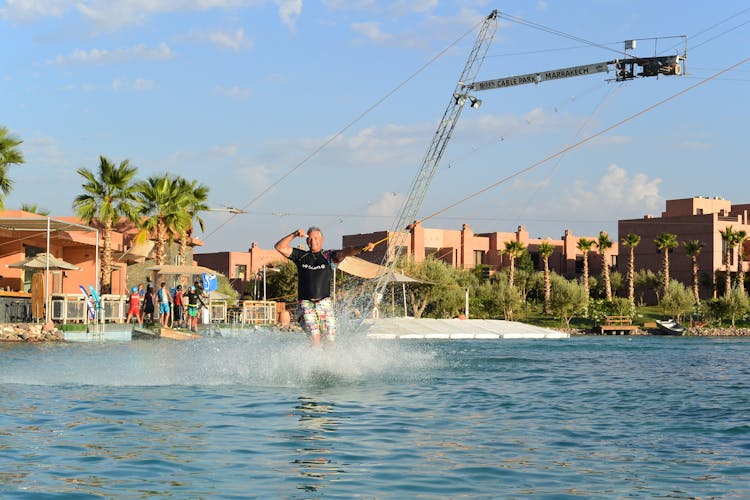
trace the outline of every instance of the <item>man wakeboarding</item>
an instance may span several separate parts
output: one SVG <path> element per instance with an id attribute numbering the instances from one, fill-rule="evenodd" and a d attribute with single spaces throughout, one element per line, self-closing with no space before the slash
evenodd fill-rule
<path id="1" fill-rule="evenodd" d="M 331 294 L 331 283 L 335 266 L 347 257 L 356 255 L 364 251 L 371 251 L 375 246 L 372 242 L 363 247 L 350 247 L 339 250 L 323 250 L 324 237 L 320 228 L 313 226 L 306 231 L 299 229 L 281 238 L 275 245 L 275 249 L 285 257 L 295 263 L 298 273 L 298 314 L 300 315 L 302 328 L 310 338 L 314 347 L 320 345 L 321 335 L 327 343 L 331 344 L 335 341 L 336 321 Z M 309 250 L 305 251 L 298 248 L 292 248 L 291 241 L 298 237 L 305 237 Z"/>

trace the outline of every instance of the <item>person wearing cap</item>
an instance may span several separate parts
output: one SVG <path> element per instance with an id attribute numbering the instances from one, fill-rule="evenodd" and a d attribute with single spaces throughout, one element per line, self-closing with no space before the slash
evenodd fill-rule
<path id="1" fill-rule="evenodd" d="M 188 327 L 191 331 L 197 332 L 198 314 L 199 304 L 204 307 L 206 307 L 202 300 L 198 291 L 197 291 L 195 286 L 191 286 L 185 296 L 187 300 L 187 316 L 186 316 Z"/>
<path id="2" fill-rule="evenodd" d="M 339 250 L 323 250 L 324 235 L 319 227 L 313 226 L 306 231 L 299 229 L 285 236 L 275 244 L 275 249 L 296 264 L 298 273 L 298 312 L 303 329 L 310 338 L 314 346 L 320 345 L 321 335 L 328 344 L 335 342 L 336 322 L 331 297 L 331 283 L 335 266 L 347 257 L 356 255 L 363 251 L 372 251 L 375 245 L 369 242 L 365 247 L 350 247 Z M 297 237 L 307 238 L 308 252 L 298 248 L 292 248 L 291 243 Z"/>
<path id="3" fill-rule="evenodd" d="M 131 318 L 135 318 L 139 325 L 141 324 L 140 309 L 140 296 L 139 292 L 138 287 L 132 287 L 131 292 L 129 299 L 129 306 L 127 318 L 126 323 L 130 324 Z"/>

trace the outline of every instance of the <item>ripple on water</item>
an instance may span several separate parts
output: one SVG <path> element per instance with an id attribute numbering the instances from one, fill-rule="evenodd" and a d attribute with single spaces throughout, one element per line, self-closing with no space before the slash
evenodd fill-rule
<path id="1" fill-rule="evenodd" d="M 204 340 L 191 343 L 145 342 L 3 348 L 0 375 L 0 496 L 111 497 L 241 498 L 250 496 L 295 498 L 368 496 L 386 498 L 596 497 L 750 497 L 749 388 L 746 379 L 749 342 L 701 342 L 694 339 L 574 339 L 562 342 L 528 341 L 446 342 L 370 342 L 346 338 L 332 351 L 315 351 L 289 338 L 261 335 L 254 337 Z"/>

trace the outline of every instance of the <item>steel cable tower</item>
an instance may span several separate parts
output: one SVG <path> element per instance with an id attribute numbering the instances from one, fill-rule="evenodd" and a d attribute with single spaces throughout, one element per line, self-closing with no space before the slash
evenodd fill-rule
<path id="1" fill-rule="evenodd" d="M 481 101 L 468 94 L 471 84 L 475 81 L 497 29 L 498 10 L 493 10 L 482 23 L 477 37 L 445 111 L 435 133 L 398 215 L 394 221 L 389 233 L 392 237 L 387 246 L 394 251 L 387 251 L 382 263 L 390 272 L 403 251 L 405 241 L 409 234 L 406 230 L 406 225 L 416 221 L 427 191 L 466 102 L 469 101 L 471 107 L 479 107 Z M 388 282 L 388 272 L 379 278 L 375 288 L 374 305 L 377 305 Z"/>

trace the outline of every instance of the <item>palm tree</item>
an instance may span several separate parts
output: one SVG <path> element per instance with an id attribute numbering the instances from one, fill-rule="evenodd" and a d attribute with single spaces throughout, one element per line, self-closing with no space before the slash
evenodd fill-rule
<path id="1" fill-rule="evenodd" d="M 36 203 L 32 204 L 22 203 L 20 210 L 30 213 L 46 216 L 50 214 L 49 210 L 41 208 Z"/>
<path id="2" fill-rule="evenodd" d="M 165 265 L 167 244 L 174 236 L 179 234 L 188 227 L 192 218 L 188 211 L 189 202 L 192 198 L 178 178 L 164 174 L 151 176 L 145 181 L 141 182 L 138 187 L 138 196 L 142 213 L 146 217 L 140 222 L 141 234 L 155 235 L 155 260 L 157 265 Z"/>
<path id="3" fill-rule="evenodd" d="M 9 130 L 5 127 L 0 127 L 0 191 L 2 194 L 0 197 L 0 210 L 5 208 L 4 199 L 12 190 L 14 183 L 8 176 L 8 166 L 15 164 L 23 164 L 25 160 L 22 153 L 18 147 L 23 141 L 9 134 Z"/>
<path id="4" fill-rule="evenodd" d="M 582 251 L 583 255 L 583 274 L 582 283 L 586 294 L 587 300 L 590 295 L 589 280 L 589 266 L 588 257 L 591 250 L 596 241 L 585 238 L 580 238 L 577 243 L 577 248 Z"/>
<path id="5" fill-rule="evenodd" d="M 613 244 L 608 235 L 605 231 L 601 231 L 597 240 L 595 243 L 601 255 L 602 274 L 603 274 L 606 299 L 611 301 L 612 297 L 612 293 L 610 283 L 610 269 L 609 264 L 607 261 L 607 251 L 611 248 Z"/>
<path id="6" fill-rule="evenodd" d="M 135 220 L 137 216 L 136 195 L 136 185 L 133 180 L 138 168 L 130 165 L 127 159 L 116 165 L 104 156 L 100 156 L 100 161 L 97 173 L 85 168 L 79 168 L 76 172 L 85 179 L 83 186 L 84 193 L 77 196 L 73 203 L 73 208 L 81 219 L 90 224 L 96 219 L 103 227 L 102 234 L 103 238 L 101 280 L 103 293 L 111 293 L 112 255 L 112 244 L 111 240 L 113 224 L 120 220 L 124 216 L 131 220 Z"/>
<path id="7" fill-rule="evenodd" d="M 508 254 L 510 261 L 509 274 L 509 278 L 508 282 L 510 287 L 514 287 L 515 262 L 516 258 L 520 257 L 525 250 L 525 246 L 521 243 L 517 241 L 509 241 L 504 243 L 506 249 L 501 253 Z"/>
<path id="8" fill-rule="evenodd" d="M 744 230 L 738 230 L 735 234 L 735 240 L 737 245 L 738 251 L 738 265 L 737 282 L 737 286 L 742 293 L 746 292 L 745 291 L 744 284 L 744 277 L 745 275 L 743 265 L 744 255 L 744 251 L 743 247 L 744 243 L 748 238 L 748 233 Z"/>
<path id="9" fill-rule="evenodd" d="M 551 308 L 551 283 L 548 257 L 554 252 L 554 247 L 549 241 L 544 241 L 539 244 L 537 248 L 539 254 L 542 258 L 543 262 L 544 278 L 544 313 L 549 315 Z"/>
<path id="10" fill-rule="evenodd" d="M 725 245 L 725 251 L 724 258 L 726 267 L 725 286 L 725 297 L 729 296 L 731 292 L 731 274 L 730 265 L 732 252 L 736 241 L 736 234 L 731 225 L 723 230 L 719 230 Z"/>
<path id="11" fill-rule="evenodd" d="M 700 304 L 699 289 L 699 269 L 697 259 L 697 257 L 700 253 L 704 245 L 699 240 L 683 241 L 683 243 L 687 256 L 691 259 L 692 269 L 692 286 L 696 304 Z"/>
<path id="12" fill-rule="evenodd" d="M 184 209 L 189 218 L 188 223 L 186 227 L 178 227 L 179 244 L 178 255 L 180 265 L 184 265 L 186 258 L 188 242 L 192 236 L 193 230 L 193 221 L 197 222 L 202 231 L 205 229 L 203 220 L 199 215 L 200 212 L 208 209 L 207 203 L 209 188 L 204 185 L 198 185 L 196 181 L 190 181 L 180 178 L 178 181 L 179 199 L 183 200 L 186 204 Z"/>
<path id="13" fill-rule="evenodd" d="M 669 269 L 670 271 L 669 256 L 669 252 L 679 245 L 676 234 L 664 232 L 657 236 L 654 241 L 658 250 L 663 252 L 663 264 L 662 269 L 663 277 L 663 290 L 666 292 L 670 280 Z"/>
<path id="14" fill-rule="evenodd" d="M 631 308 L 635 308 L 634 287 L 635 263 L 635 258 L 634 254 L 635 248 L 639 245 L 641 238 L 639 235 L 633 233 L 629 233 L 621 241 L 623 245 L 629 248 L 629 258 L 627 274 L 628 290 L 628 297 L 631 304 Z"/>

